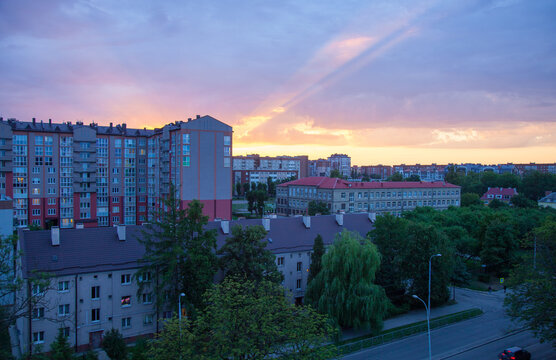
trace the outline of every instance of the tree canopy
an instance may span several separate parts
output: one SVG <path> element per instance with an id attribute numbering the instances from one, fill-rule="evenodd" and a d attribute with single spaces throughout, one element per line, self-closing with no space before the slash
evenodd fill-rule
<path id="1" fill-rule="evenodd" d="M 368 240 L 363 238 L 357 233 L 344 231 L 338 235 L 322 259 L 322 269 L 307 286 L 306 296 L 308 303 L 315 304 L 315 308 L 321 313 L 326 314 L 342 327 L 369 328 L 379 330 L 382 326 L 382 321 L 386 314 L 389 306 L 389 302 L 382 287 L 374 283 L 376 273 L 380 265 L 380 255 L 375 245 Z"/>
<path id="2" fill-rule="evenodd" d="M 328 208 L 327 204 L 321 201 L 311 200 L 308 204 L 308 215 L 313 216 L 317 214 L 326 215 L 330 214 L 330 210 Z"/>

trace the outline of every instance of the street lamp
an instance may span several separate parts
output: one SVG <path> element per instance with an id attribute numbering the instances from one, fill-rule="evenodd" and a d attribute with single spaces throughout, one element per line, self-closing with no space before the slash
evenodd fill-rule
<path id="1" fill-rule="evenodd" d="M 426 308 L 427 308 L 427 325 L 429 329 L 429 359 L 433 358 L 432 357 L 431 342 L 431 328 L 430 324 L 431 312 L 431 284 L 432 262 L 432 258 L 436 256 L 442 256 L 442 254 L 433 254 L 429 259 L 429 296 Z"/>
<path id="2" fill-rule="evenodd" d="M 185 295 L 184 293 L 180 293 L 178 303 L 179 301 L 179 315 L 178 315 L 180 322 L 181 320 L 182 315 L 181 306 L 181 297 L 184 297 Z"/>
<path id="3" fill-rule="evenodd" d="M 431 359 L 431 351 L 430 332 L 430 319 L 429 310 L 426 303 L 421 298 L 416 295 L 412 295 L 412 297 L 421 301 L 424 305 L 426 310 L 427 322 L 428 334 L 429 346 L 428 351 L 429 349 L 429 360 Z"/>

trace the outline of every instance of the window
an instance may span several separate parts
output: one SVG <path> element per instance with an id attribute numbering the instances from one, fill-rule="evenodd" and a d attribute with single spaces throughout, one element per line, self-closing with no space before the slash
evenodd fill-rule
<path id="1" fill-rule="evenodd" d="M 37 295 L 41 295 L 44 291 L 44 287 L 40 284 L 34 284 L 32 287 L 32 295 L 36 296 Z"/>
<path id="2" fill-rule="evenodd" d="M 124 307 L 131 306 L 131 297 L 130 295 L 126 295 L 121 297 L 121 306 Z"/>
<path id="3" fill-rule="evenodd" d="M 69 315 L 70 309 L 70 305 L 68 304 L 62 304 L 64 305 L 59 305 L 58 310 L 58 316 L 65 316 Z"/>
<path id="4" fill-rule="evenodd" d="M 297 262 L 297 271 L 301 271 L 302 269 L 302 262 Z"/>
<path id="5" fill-rule="evenodd" d="M 151 304 L 153 301 L 153 297 L 152 293 L 143 293 L 142 296 L 142 303 L 145 304 Z"/>
<path id="6" fill-rule="evenodd" d="M 32 205 L 40 205 L 40 199 L 32 199 Z"/>
<path id="7" fill-rule="evenodd" d="M 190 144 L 190 134 L 183 134 L 183 144 Z"/>
<path id="8" fill-rule="evenodd" d="M 37 332 L 33 332 L 33 343 L 36 344 L 44 343 L 44 331 L 41 331 Z"/>
<path id="9" fill-rule="evenodd" d="M 297 290 L 301 289 L 302 280 L 301 279 L 297 279 L 296 282 L 296 288 Z"/>
<path id="10" fill-rule="evenodd" d="M 230 146 L 231 144 L 231 136 L 224 136 L 224 145 L 226 146 Z"/>
<path id="11" fill-rule="evenodd" d="M 100 321 L 100 308 L 96 308 L 91 310 L 91 322 L 96 322 Z"/>
<path id="12" fill-rule="evenodd" d="M 279 266 L 283 266 L 284 264 L 284 257 L 278 257 L 277 260 L 277 265 Z"/>
<path id="13" fill-rule="evenodd" d="M 127 318 L 122 318 L 121 322 L 122 324 L 122 328 L 130 328 L 131 326 L 131 317 L 125 317 Z"/>
<path id="14" fill-rule="evenodd" d="M 190 157 L 186 156 L 184 156 L 183 159 L 183 166 L 185 167 L 189 167 L 190 165 Z"/>
<path id="15" fill-rule="evenodd" d="M 66 338 L 70 336 L 70 327 L 64 327 L 62 331 L 64 337 L 66 337 Z"/>
<path id="16" fill-rule="evenodd" d="M 56 215 L 56 209 L 54 208 L 50 208 L 47 210 L 47 214 L 50 215 Z"/>
<path id="17" fill-rule="evenodd" d="M 91 287 L 91 299 L 99 299 L 100 297 L 100 286 L 95 286 Z"/>
<path id="18" fill-rule="evenodd" d="M 56 198 L 48 198 L 48 205 L 56 205 Z"/>
<path id="19" fill-rule="evenodd" d="M 153 316 L 152 314 L 148 314 L 146 315 L 145 315 L 143 323 L 145 324 L 143 325 L 149 325 L 153 323 Z"/>
<path id="20" fill-rule="evenodd" d="M 115 148 L 121 148 L 122 144 L 122 140 L 120 139 L 115 139 L 114 145 L 115 143 Z"/>
<path id="21" fill-rule="evenodd" d="M 119 203 L 119 197 L 112 197 L 112 202 L 115 203 Z"/>
<path id="22" fill-rule="evenodd" d="M 129 274 L 122 274 L 121 277 L 121 284 L 123 285 L 127 285 L 131 284 L 131 275 Z"/>
<path id="23" fill-rule="evenodd" d="M 224 167 L 230 167 L 230 157 L 224 157 Z"/>
<path id="24" fill-rule="evenodd" d="M 140 274 L 139 277 L 139 282 L 150 282 L 152 280 L 152 276 L 150 272 L 145 272 L 147 273 Z"/>
<path id="25" fill-rule="evenodd" d="M 35 319 L 40 319 L 44 318 L 44 307 L 40 307 L 38 308 L 33 308 L 32 315 L 32 319 L 37 320 Z"/>
<path id="26" fill-rule="evenodd" d="M 58 291 L 61 292 L 65 291 L 69 291 L 69 281 L 61 281 L 59 282 L 58 283 Z"/>
<path id="27" fill-rule="evenodd" d="M 119 211 L 119 206 L 113 206 L 112 211 L 114 213 L 118 213 Z"/>
<path id="28" fill-rule="evenodd" d="M 183 155 L 190 155 L 190 145 L 183 145 Z"/>

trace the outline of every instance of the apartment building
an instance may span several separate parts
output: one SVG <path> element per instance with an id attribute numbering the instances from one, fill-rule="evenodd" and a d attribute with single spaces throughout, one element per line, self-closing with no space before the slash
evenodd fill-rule
<path id="1" fill-rule="evenodd" d="M 421 181 L 443 181 L 448 169 L 448 165 L 436 165 L 438 164 L 424 165 L 418 164 L 412 165 L 407 165 L 403 164 L 399 165 L 393 165 L 393 173 L 399 172 L 403 177 L 405 179 L 413 175 L 418 175 Z"/>
<path id="2" fill-rule="evenodd" d="M 261 183 L 266 184 L 269 178 L 275 182 L 294 177 L 297 178 L 303 178 L 308 176 L 308 156 L 304 155 L 298 156 L 279 156 L 275 157 L 261 156 L 257 153 L 244 156 L 233 156 L 233 175 L 234 183 Z"/>
<path id="3" fill-rule="evenodd" d="M 422 206 L 428 206 L 441 210 L 446 209 L 450 206 L 460 206 L 461 195 L 459 186 L 443 182 L 352 182 L 341 179 L 322 177 L 310 177 L 285 183 L 277 186 L 276 213 L 280 215 L 290 215 L 307 214 L 309 201 L 316 201 L 324 202 L 332 213 L 345 212 L 359 212 L 390 213 L 399 215 L 404 211 L 409 211 Z"/>
<path id="4" fill-rule="evenodd" d="M 129 343 L 140 336 L 148 336 L 160 330 L 163 324 L 160 320 L 172 316 L 172 309 L 164 308 L 157 313 L 150 285 L 156 280 L 155 274 L 138 279 L 134 275 L 138 268 L 137 260 L 143 256 L 145 250 L 139 241 L 143 227 L 118 225 L 117 227 L 68 229 L 55 228 L 39 231 L 19 230 L 19 242 L 22 252 L 21 263 L 18 270 L 27 283 L 18 298 L 40 294 L 44 294 L 41 299 L 10 331 L 17 345 L 14 355 L 19 356 L 41 345 L 43 351 L 48 351 L 60 328 L 64 329 L 70 344 L 80 351 L 98 347 L 104 333 L 113 328 L 118 329 Z M 234 226 L 263 226 L 268 232 L 263 240 L 267 248 L 275 254 L 278 268 L 284 276 L 283 285 L 292 302 L 302 303 L 306 289 L 308 272 L 314 239 L 320 234 L 326 246 L 332 244 L 337 233 L 346 230 L 354 231 L 364 236 L 372 229 L 373 214 L 340 214 L 327 216 L 275 218 L 229 221 L 212 221 L 206 227 L 217 231 L 217 246 L 222 247 Z M 53 275 L 49 286 L 45 288 L 33 286 L 30 280 L 37 271 L 46 271 Z M 138 281 L 143 283 L 145 290 L 137 295 Z"/>
<path id="5" fill-rule="evenodd" d="M 174 183 L 183 206 L 195 198 L 203 201 L 205 214 L 212 218 L 231 218 L 231 187 L 232 128 L 211 117 L 198 115 L 195 119 L 175 122 L 156 129 L 129 129 L 126 124 L 103 126 L 97 124 L 39 122 L 34 119 L 30 122 L 0 118 L 0 194 L 13 198 L 14 214 L 17 226 L 37 225 L 42 227 L 55 226 L 70 228 L 79 223 L 86 227 L 139 224 L 148 220 L 161 204 L 160 197 L 169 194 L 170 182 Z"/>
<path id="6" fill-rule="evenodd" d="M 353 166 L 352 169 L 355 173 L 361 176 L 365 175 L 371 178 L 375 178 L 379 179 L 384 180 L 393 174 L 392 167 L 387 165 L 383 165 L 379 164 L 380 165 L 360 166 Z"/>
<path id="7" fill-rule="evenodd" d="M 338 170 L 342 176 L 347 177 L 351 177 L 351 159 L 348 155 L 344 154 L 332 154 L 328 159 L 330 166 L 330 170 Z"/>
<path id="8" fill-rule="evenodd" d="M 309 175 L 310 177 L 319 176 L 330 176 L 330 169 L 331 171 L 330 161 L 326 159 L 318 159 L 316 160 L 310 160 L 309 163 Z"/>

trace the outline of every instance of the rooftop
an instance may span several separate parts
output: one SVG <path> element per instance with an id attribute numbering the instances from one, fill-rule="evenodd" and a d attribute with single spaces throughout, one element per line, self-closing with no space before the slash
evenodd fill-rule
<path id="1" fill-rule="evenodd" d="M 298 179 L 278 185 L 283 187 L 292 186 L 315 186 L 324 189 L 394 189 L 407 188 L 460 188 L 459 186 L 444 182 L 362 182 L 352 182 L 338 178 L 320 177 L 308 177 L 306 178 Z"/>

